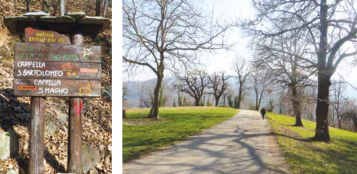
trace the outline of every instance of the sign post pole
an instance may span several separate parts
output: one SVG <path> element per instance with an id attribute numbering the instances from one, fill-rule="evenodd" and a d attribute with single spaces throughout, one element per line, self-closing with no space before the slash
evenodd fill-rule
<path id="1" fill-rule="evenodd" d="M 83 99 L 81 98 L 70 98 L 69 101 L 69 126 L 68 147 L 68 172 L 77 173 L 81 173 L 82 165 L 82 131 Z M 73 35 L 72 42 L 73 45 L 82 45 L 84 41 L 84 40 L 83 36 L 81 32 L 77 32 L 79 33 Z"/>
<path id="2" fill-rule="evenodd" d="M 33 174 L 44 173 L 44 164 L 43 166 L 44 158 L 44 141 L 45 121 L 45 117 L 46 101 L 45 97 L 31 97 L 31 116 L 30 135 L 30 139 L 29 166 L 28 171 L 29 169 L 29 174 Z"/>
<path id="3" fill-rule="evenodd" d="M 37 174 L 44 173 L 44 168 L 43 164 L 44 160 L 44 139 L 45 119 L 44 117 L 46 105 L 46 101 L 44 97 L 31 97 L 31 117 L 30 138 L 29 169 L 29 174 Z"/>

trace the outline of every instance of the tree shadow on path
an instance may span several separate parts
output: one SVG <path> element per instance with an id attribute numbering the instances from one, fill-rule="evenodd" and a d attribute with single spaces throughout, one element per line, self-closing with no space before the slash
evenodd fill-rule
<path id="1" fill-rule="evenodd" d="M 265 141 L 259 140 L 274 136 L 271 132 L 265 132 L 251 133 L 238 125 L 234 131 L 230 129 L 225 130 L 225 127 L 214 127 L 196 136 L 190 138 L 172 147 L 162 151 L 154 153 L 151 156 L 130 162 L 139 167 L 136 169 L 124 170 L 124 173 L 133 173 L 145 170 L 150 171 L 154 171 L 153 168 L 157 168 L 159 173 L 171 174 L 184 172 L 195 173 L 199 173 L 203 172 L 228 174 L 235 173 L 251 173 L 258 174 L 269 173 L 286 174 L 289 172 L 278 165 L 266 165 L 267 157 L 263 158 L 261 157 L 268 153 L 273 158 L 280 155 L 275 154 L 277 149 L 271 146 L 266 146 Z M 165 171 L 166 167 L 169 171 Z M 214 131 L 219 129 L 219 131 Z"/>

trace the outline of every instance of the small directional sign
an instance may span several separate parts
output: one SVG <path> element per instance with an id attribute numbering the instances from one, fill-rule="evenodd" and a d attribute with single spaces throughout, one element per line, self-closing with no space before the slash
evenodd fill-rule
<path id="1" fill-rule="evenodd" d="M 25 30 L 25 42 L 28 43 L 46 43 L 53 44 L 57 43 L 62 44 L 71 44 L 69 37 L 66 36 L 58 33 L 54 31 L 43 30 L 39 30 L 29 27 L 28 26 Z"/>
<path id="2" fill-rule="evenodd" d="M 14 85 L 14 91 L 17 96 L 56 96 L 60 97 L 61 96 L 65 97 L 74 96 L 78 96 L 93 97 L 101 95 L 101 82 L 98 80 L 77 80 L 55 79 L 21 79 L 15 78 Z"/>
<path id="3" fill-rule="evenodd" d="M 51 44 L 42 44 L 20 43 L 16 43 L 14 48 L 15 53 L 14 57 L 15 61 L 52 61 L 75 62 L 94 62 L 101 63 L 101 46 L 79 46 L 73 45 Z"/>

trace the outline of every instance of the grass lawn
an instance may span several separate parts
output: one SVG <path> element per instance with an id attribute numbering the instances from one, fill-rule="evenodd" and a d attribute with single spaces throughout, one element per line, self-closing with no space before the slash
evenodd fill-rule
<path id="1" fill-rule="evenodd" d="M 177 141 L 185 139 L 190 136 L 194 135 L 223 121 L 228 119 L 237 114 L 238 110 L 230 108 L 212 107 L 177 107 L 173 108 L 160 108 L 160 119 L 157 120 L 144 118 L 149 114 L 149 109 L 133 109 L 127 110 L 126 118 L 123 121 L 123 161 L 127 162 L 136 158 L 143 154 L 153 151 L 165 146 L 170 145 Z"/>
<path id="2" fill-rule="evenodd" d="M 291 125 L 295 124 L 295 118 L 277 114 L 268 113 L 268 118 L 278 139 L 279 143 L 283 150 L 287 161 L 291 168 L 294 174 L 339 174 L 337 173 L 346 174 L 357 174 L 357 133 L 334 128 L 330 127 L 329 131 L 332 141 L 328 143 L 322 142 L 310 141 L 309 138 L 313 137 L 315 132 L 316 123 L 311 121 L 303 120 L 304 128 L 291 126 Z"/>

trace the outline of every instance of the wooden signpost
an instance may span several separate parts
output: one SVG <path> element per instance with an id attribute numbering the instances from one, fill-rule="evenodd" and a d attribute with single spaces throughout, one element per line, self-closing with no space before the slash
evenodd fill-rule
<path id="1" fill-rule="evenodd" d="M 67 172 L 81 174 L 82 162 L 82 124 L 83 110 L 84 106 L 82 97 L 96 97 L 101 95 L 101 48 L 97 46 L 83 46 L 84 39 L 82 35 L 91 36 L 96 36 L 97 34 L 110 26 L 111 20 L 107 18 L 87 16 L 83 12 L 77 13 L 68 12 L 67 14 L 61 13 L 61 16 L 54 16 L 41 12 L 30 12 L 20 16 L 12 16 L 4 17 L 4 23 L 11 34 L 24 36 L 25 43 L 16 43 L 14 50 L 15 54 L 14 63 L 14 92 L 16 96 L 27 96 L 31 97 L 31 115 L 30 138 L 30 154 L 28 172 L 30 174 L 40 174 L 44 173 L 44 139 L 45 115 L 46 102 L 45 97 L 69 97 L 69 123 Z M 64 5 L 61 11 L 64 12 Z M 62 0 L 60 4 L 64 4 Z"/>
<path id="2" fill-rule="evenodd" d="M 68 172 L 81 173 L 82 122 L 83 108 L 83 101 L 81 97 L 95 97 L 101 95 L 101 48 L 97 46 L 82 46 L 83 42 L 83 35 L 80 33 L 74 35 L 72 41 L 74 45 L 67 45 L 71 44 L 70 39 L 66 36 L 53 31 L 41 30 L 30 28 L 25 28 L 25 39 L 26 43 L 16 43 L 14 49 L 14 92 L 16 96 L 31 96 L 31 118 L 30 141 L 30 153 L 29 174 L 36 174 L 43 173 L 44 169 L 43 165 L 44 131 L 45 120 L 44 116 L 46 103 L 45 97 L 77 97 L 69 99 L 69 125 L 68 148 Z"/>
<path id="3" fill-rule="evenodd" d="M 80 46 L 72 45 L 50 44 L 47 43 L 48 38 L 43 36 L 44 43 L 38 44 L 37 42 L 33 43 L 19 43 L 15 44 L 14 67 L 14 93 L 18 96 L 42 96 L 85 97 L 95 97 L 101 95 L 101 65 L 100 61 L 101 49 L 97 46 Z M 25 29 L 25 38 L 30 34 L 26 33 L 30 30 L 32 35 L 36 35 L 38 33 L 47 33 L 46 36 L 51 36 L 52 39 L 57 41 L 66 40 L 60 35 L 62 39 L 52 38 L 52 36 L 58 36 L 59 34 L 55 32 L 36 30 L 31 30 Z"/>

